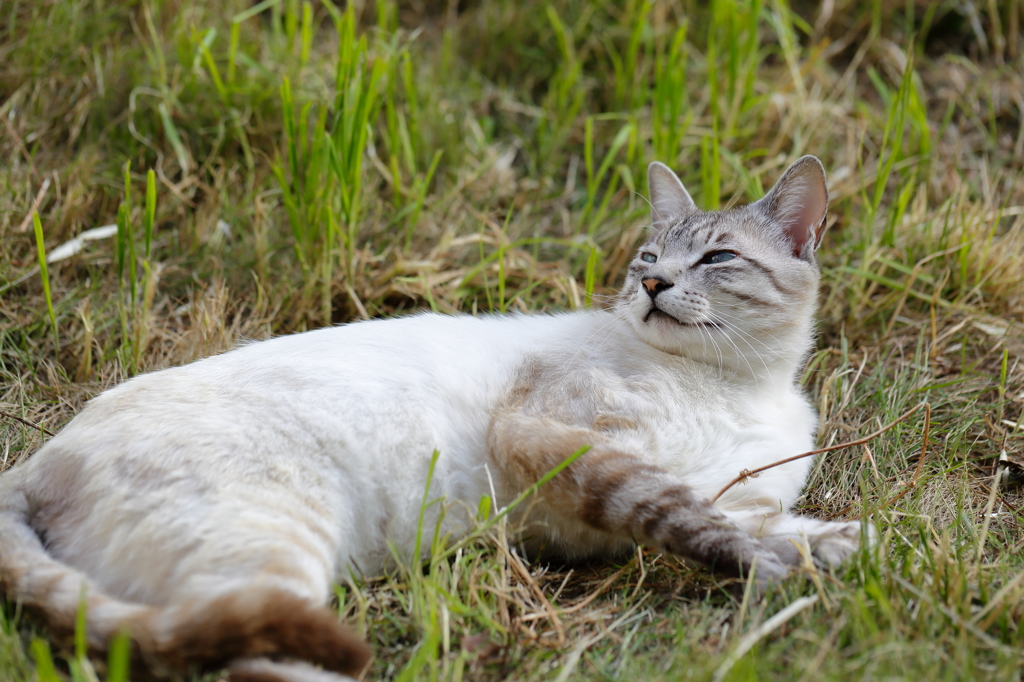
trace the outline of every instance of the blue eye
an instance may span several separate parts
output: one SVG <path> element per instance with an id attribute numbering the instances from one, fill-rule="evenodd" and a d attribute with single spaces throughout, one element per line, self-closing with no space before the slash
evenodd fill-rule
<path id="1" fill-rule="evenodd" d="M 701 263 L 708 264 L 715 264 L 725 262 L 736 258 L 736 253 L 729 251 L 716 251 L 708 253 L 702 258 Z"/>
<path id="2" fill-rule="evenodd" d="M 651 263 L 655 263 L 657 260 L 657 256 L 650 252 L 644 252 L 641 254 L 641 258 L 644 262 Z"/>

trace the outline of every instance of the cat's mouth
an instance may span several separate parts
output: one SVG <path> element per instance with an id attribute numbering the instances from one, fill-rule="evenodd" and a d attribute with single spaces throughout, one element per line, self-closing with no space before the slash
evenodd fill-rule
<path id="1" fill-rule="evenodd" d="M 661 317 L 673 321 L 679 325 L 685 327 L 715 329 L 719 328 L 717 324 L 709 321 L 693 322 L 687 322 L 679 319 L 659 308 L 655 303 L 642 320 L 646 323 L 653 317 L 657 318 Z"/>

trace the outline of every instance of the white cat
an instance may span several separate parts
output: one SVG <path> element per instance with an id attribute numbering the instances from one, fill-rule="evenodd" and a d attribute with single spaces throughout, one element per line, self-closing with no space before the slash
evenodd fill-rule
<path id="1" fill-rule="evenodd" d="M 369 650 L 325 608 L 333 583 L 352 574 L 376 575 L 390 564 L 389 542 L 411 554 L 432 452 L 440 452 L 429 495 L 475 506 L 485 493 L 504 505 L 583 446 L 592 448 L 542 488 L 528 518 L 527 546 L 570 557 L 616 555 L 638 542 L 699 560 L 720 571 L 774 580 L 800 561 L 799 542 L 823 565 L 835 565 L 857 548 L 857 523 L 831 523 L 788 514 L 806 480 L 810 459 L 788 463 L 732 488 L 712 506 L 708 499 L 740 472 L 812 449 L 817 418 L 795 381 L 810 346 L 819 277 L 814 252 L 825 219 L 827 194 L 822 164 L 810 155 L 796 161 L 763 200 L 725 214 L 699 211 L 673 172 L 657 162 L 649 167 L 654 229 L 635 257 L 615 309 L 552 315 L 468 317 L 425 314 L 327 329 L 256 343 L 190 365 L 137 377 L 97 397 L 37 454 L 0 477 L 0 586 L 9 598 L 40 612 L 57 630 L 71 630 L 84 589 L 90 640 L 98 648 L 127 626 L 150 668 L 168 674 L 228 667 L 233 680 L 337 680 L 360 674 Z M 453 507 L 445 518 L 445 531 L 464 532 L 467 520 Z"/>

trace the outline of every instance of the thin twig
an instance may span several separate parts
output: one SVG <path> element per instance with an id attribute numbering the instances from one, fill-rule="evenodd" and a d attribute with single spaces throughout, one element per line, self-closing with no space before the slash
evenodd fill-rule
<path id="1" fill-rule="evenodd" d="M 930 428 L 930 414 L 931 412 L 929 403 L 925 403 L 925 423 L 923 439 L 920 457 L 911 483 L 911 487 L 916 486 L 919 477 L 926 457 L 929 444 Z"/>
<path id="2" fill-rule="evenodd" d="M 924 459 L 927 455 L 927 451 L 930 439 L 930 404 L 926 404 L 925 427 L 921 453 L 910 483 L 905 485 L 904 489 L 897 495 L 881 504 L 877 509 L 888 508 L 916 487 L 921 472 L 923 467 Z M 832 520 L 846 515 L 853 507 L 852 503 L 836 513 L 829 515 L 825 520 Z M 868 494 L 876 492 L 885 483 L 900 480 L 901 476 L 897 475 L 886 479 L 868 491 Z M 852 521 L 863 517 L 855 517 Z"/>
<path id="3" fill-rule="evenodd" d="M 12 414 L 6 412 L 0 411 L 0 416 L 15 420 L 23 424 L 39 431 L 51 437 L 55 435 L 54 433 L 46 429 L 40 424 L 35 424 L 27 420 Z"/>
<path id="4" fill-rule="evenodd" d="M 11 136 L 27 161 L 29 170 L 36 179 L 39 179 L 39 175 L 34 165 L 31 154 L 25 145 L 22 139 L 6 116 L 0 116 L 5 124 L 8 131 Z"/>
<path id="5" fill-rule="evenodd" d="M 34 213 L 38 212 L 47 191 L 52 181 L 46 177 L 43 181 L 30 209 L 18 229 L 18 233 L 25 233 L 32 221 L 32 217 Z"/>
<path id="6" fill-rule="evenodd" d="M 926 415 L 930 416 L 930 408 L 928 403 L 922 402 L 895 420 L 872 434 L 856 440 L 804 453 L 777 461 L 768 465 L 752 470 L 744 470 L 716 494 L 711 501 L 715 502 L 727 491 L 735 485 L 766 470 L 800 459 L 837 450 L 860 445 L 867 443 L 906 420 L 922 408 L 926 407 Z M 928 424 L 926 421 L 925 440 L 925 449 L 927 446 Z M 919 461 L 918 473 L 921 465 Z"/>
<path id="7" fill-rule="evenodd" d="M 886 501 L 882 507 L 889 507 L 897 502 L 916 487 L 928 449 L 930 433 L 930 404 L 925 403 L 926 414 L 925 415 L 925 425 L 924 434 L 921 452 L 914 474 L 911 480 L 900 493 L 891 499 Z"/>

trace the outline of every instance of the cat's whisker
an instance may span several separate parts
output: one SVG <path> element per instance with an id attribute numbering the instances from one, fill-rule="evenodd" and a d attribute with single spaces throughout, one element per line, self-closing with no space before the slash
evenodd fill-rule
<path id="1" fill-rule="evenodd" d="M 715 337 L 711 330 L 706 329 L 702 328 L 703 333 L 705 333 L 715 348 L 719 359 L 719 364 L 722 364 L 723 360 L 723 353 L 720 345 L 718 341 Z"/>
<path id="2" fill-rule="evenodd" d="M 749 313 L 749 308 L 743 305 L 715 302 L 712 307 L 720 314 L 731 320 L 738 320 L 742 319 L 745 323 L 751 321 L 751 315 L 742 313 Z M 770 337 L 779 344 L 780 348 L 785 346 L 778 339 L 765 328 L 756 326 L 751 327 L 758 332 Z M 733 316 L 721 310 L 724 307 L 736 309 L 729 312 L 738 312 L 741 314 Z"/>
<path id="3" fill-rule="evenodd" d="M 712 332 L 708 329 L 702 326 L 696 328 L 700 330 L 702 342 L 705 348 L 708 344 L 704 343 L 705 336 L 709 342 L 710 341 L 716 352 L 718 359 L 718 364 L 723 365 L 723 355 L 720 347 Z"/>
<path id="4" fill-rule="evenodd" d="M 774 346 L 759 338 L 755 335 L 741 327 L 737 322 L 742 321 L 739 318 L 731 316 L 721 310 L 717 310 L 710 313 L 716 320 L 743 337 L 744 341 L 749 344 L 756 343 L 764 351 L 772 355 L 779 360 L 788 360 L 790 356 L 782 350 L 782 344 Z"/>
<path id="5" fill-rule="evenodd" d="M 727 341 L 734 349 L 738 357 L 746 364 L 756 385 L 758 379 L 757 373 L 753 368 L 748 359 L 728 333 L 718 334 Z M 713 323 L 723 325 L 728 328 L 732 326 L 723 320 L 716 319 L 713 313 L 707 312 Z M 767 365 L 757 352 L 751 347 L 752 352 L 760 359 L 765 366 L 766 372 L 768 372 Z M 712 333 L 709 331 L 709 335 Z"/>
<path id="6" fill-rule="evenodd" d="M 794 361 L 794 357 L 790 354 L 785 353 L 779 348 L 774 347 L 759 339 L 754 335 L 744 330 L 736 324 L 730 322 L 721 316 L 719 311 L 719 321 L 737 334 L 741 340 L 743 340 L 766 366 L 766 371 L 768 371 L 767 365 L 761 355 L 762 351 L 787 368 L 793 365 Z M 754 343 L 761 347 L 761 352 L 754 347 Z"/>
<path id="7" fill-rule="evenodd" d="M 717 311 L 713 313 L 723 324 L 727 324 L 729 328 L 734 330 L 739 334 L 743 336 L 745 340 L 749 345 L 751 341 L 755 342 L 762 346 L 765 351 L 770 353 L 780 360 L 786 361 L 791 358 L 780 349 L 784 346 L 775 337 L 766 332 L 762 332 L 773 338 L 779 346 L 775 347 L 758 338 L 754 335 L 744 330 L 739 326 L 730 321 L 738 318 L 731 318 L 721 311 Z"/>
<path id="8" fill-rule="evenodd" d="M 758 332 L 768 336 L 778 344 L 778 348 L 785 348 L 785 344 L 767 330 L 761 327 L 754 327 L 753 329 Z M 732 304 L 716 304 L 716 307 L 723 305 L 728 305 L 731 307 L 745 309 L 743 306 Z M 764 342 L 750 334 L 750 337 L 767 346 Z M 784 354 L 779 351 L 779 357 L 783 359 Z M 730 319 L 736 319 L 735 317 Z"/>
<path id="9" fill-rule="evenodd" d="M 765 371 L 772 383 L 773 387 L 777 389 L 774 381 L 774 377 L 766 361 L 750 342 L 744 338 L 742 330 L 722 318 L 713 312 L 708 312 L 709 316 L 716 322 L 736 331 L 740 334 L 740 340 L 745 342 L 764 367 Z M 725 337 L 736 349 L 738 355 L 743 358 L 756 382 L 757 380 L 757 374 L 753 369 L 746 357 L 746 354 L 741 351 L 729 334 L 724 334 Z"/>

